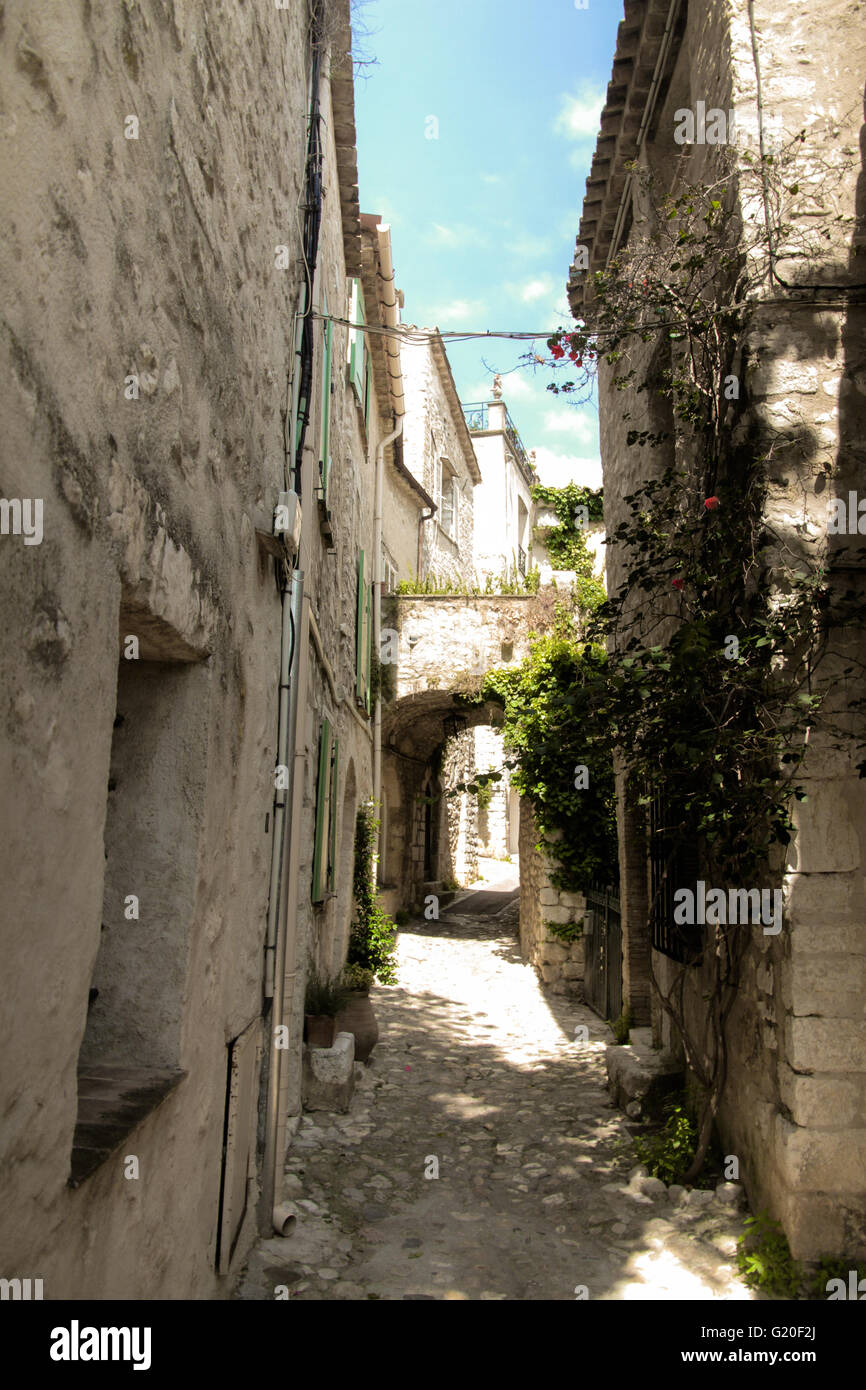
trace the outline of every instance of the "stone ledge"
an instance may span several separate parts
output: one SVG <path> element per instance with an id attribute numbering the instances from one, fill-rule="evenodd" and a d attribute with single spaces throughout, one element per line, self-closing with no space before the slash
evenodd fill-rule
<path id="1" fill-rule="evenodd" d="M 605 1060 L 610 1094 L 619 1108 L 625 1110 L 635 1104 L 640 1107 L 641 1115 L 653 1117 L 660 1115 L 664 1099 L 683 1084 L 684 1074 L 682 1066 L 667 1054 L 652 1048 L 650 1028 L 632 1028 L 630 1034 L 632 1041 L 628 1046 L 607 1043 Z M 628 1110 L 636 1118 L 636 1112 Z"/>
<path id="2" fill-rule="evenodd" d="M 123 1142 L 134 1129 L 157 1108 L 186 1075 L 185 1071 L 177 1069 L 130 1067 L 124 1065 L 94 1064 L 81 1067 L 78 1074 L 78 1109 L 73 1141 L 69 1186 L 76 1188 L 99 1167 Z"/>
<path id="3" fill-rule="evenodd" d="M 304 1047 L 302 1101 L 305 1110 L 322 1110 L 346 1113 L 349 1109 L 355 1085 L 354 1058 L 355 1050 L 355 1038 L 351 1032 L 339 1032 L 331 1049 Z"/>

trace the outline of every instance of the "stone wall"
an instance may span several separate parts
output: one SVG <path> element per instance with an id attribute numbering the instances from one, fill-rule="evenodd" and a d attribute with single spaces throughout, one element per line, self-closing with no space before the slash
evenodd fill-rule
<path id="1" fill-rule="evenodd" d="M 474 767 L 477 772 L 502 771 L 502 778 L 500 782 L 490 784 L 490 799 L 486 808 L 479 809 L 478 816 L 480 853 L 503 860 L 509 853 L 510 774 L 503 766 L 506 756 L 501 732 L 488 726 L 480 726 L 474 732 Z"/>
<path id="2" fill-rule="evenodd" d="M 795 808 L 796 837 L 785 863 L 774 866 L 774 883 L 785 890 L 785 916 L 779 937 L 756 935 L 750 942 L 729 1027 L 728 1081 L 719 1121 L 724 1149 L 737 1157 L 752 1204 L 782 1220 L 796 1257 L 866 1253 L 866 1200 L 862 1176 L 866 1162 L 866 1029 L 862 1009 L 866 938 L 862 912 L 866 835 L 866 800 L 850 748 L 834 751 L 816 737 L 805 770 L 808 800 Z M 846 151 L 862 150 L 862 98 L 866 45 L 861 6 L 838 0 L 816 9 L 802 0 L 781 7 L 757 0 L 754 38 L 761 67 L 765 128 L 806 132 L 798 170 L 785 178 L 816 190 L 812 222 L 829 230 L 815 264 L 784 258 L 777 271 L 788 286 L 768 285 L 768 303 L 762 306 L 740 365 L 745 428 L 755 424 L 775 437 L 767 500 L 767 521 L 787 554 L 838 566 L 841 586 L 862 583 L 852 559 L 827 538 L 828 499 L 863 485 L 866 403 L 858 384 L 866 366 L 866 313 L 840 296 L 832 307 L 819 289 L 791 295 L 791 284 L 863 282 L 862 154 L 845 170 Z M 629 7 L 618 37 L 618 59 L 578 241 L 591 245 L 590 270 L 603 264 L 621 188 L 624 161 L 634 157 L 669 181 L 682 150 L 672 144 L 674 113 L 680 107 L 735 108 L 738 128 L 756 135 L 758 119 L 753 37 L 746 0 L 691 3 L 675 66 L 645 150 L 634 150 L 646 88 L 638 79 L 658 48 L 667 4 L 653 0 L 642 10 Z M 670 429 L 644 392 L 625 401 L 632 417 L 623 423 L 623 400 L 601 367 L 600 399 L 607 533 L 625 516 L 623 498 L 667 459 L 626 445 L 626 429 Z M 632 950 L 625 996 L 642 1015 L 650 982 L 639 939 L 646 931 L 646 868 L 639 814 L 620 802 L 623 933 Z M 690 971 L 685 996 L 690 1025 L 700 1031 L 705 1017 L 703 973 Z M 689 149 L 686 177 L 701 181 L 713 175 L 713 146 L 696 144 Z M 864 660 L 862 632 L 833 633 L 839 666 Z M 862 680 L 839 678 L 834 695 L 840 713 L 862 694 Z M 669 987 L 679 968 L 659 955 L 653 962 L 662 987 Z M 670 1025 L 655 1004 L 656 1041 L 671 1045 Z M 621 579 L 621 559 L 608 547 L 609 589 Z M 760 210 L 744 185 L 739 191 L 747 224 Z M 662 641 L 669 630 L 647 617 L 645 641 Z M 649 361 L 649 348 L 632 361 L 639 380 Z"/>
<path id="3" fill-rule="evenodd" d="M 0 538 L 4 610 L 0 641 L 6 693 L 0 832 L 15 872 L 5 880 L 3 1055 L 3 1273 L 39 1274 L 48 1298 L 218 1298 L 227 1286 L 215 1267 L 228 1053 L 235 1038 L 270 1039 L 260 1022 L 273 821 L 281 609 L 270 542 L 277 494 L 286 487 L 280 414 L 292 357 L 290 329 L 303 281 L 295 218 L 305 163 L 308 50 L 304 9 L 144 0 L 134 6 L 12 4 L 4 7 L 1 70 L 7 128 L 1 174 L 10 215 L 0 257 L 5 322 L 0 393 L 6 441 L 0 479 L 1 495 L 44 500 L 44 543 L 26 548 L 15 535 Z M 297 919 L 298 988 L 288 995 L 298 1093 L 304 954 L 317 925 L 308 899 L 317 738 L 322 712 L 332 713 L 341 737 L 340 789 L 370 789 L 370 728 L 353 707 L 355 562 L 372 533 L 371 454 L 383 426 L 375 404 L 368 440 L 341 371 L 347 340 L 337 332 L 333 417 L 336 554 L 320 538 L 315 500 L 318 413 L 311 423 L 304 466 L 304 560 L 308 612 L 323 636 L 301 722 L 303 848 Z M 78 1057 L 183 1073 L 160 1106 L 147 1106 L 134 1133 L 75 1189 L 67 1184 L 78 1106 Z M 320 273 L 333 311 L 345 316 L 348 298 L 335 123 L 324 79 L 325 202 Z M 256 1178 L 244 1183 L 247 1150 L 255 1154 L 257 1066 L 252 1066 L 250 1113 L 240 1124 L 238 1263 L 255 1234 Z M 124 1155 L 138 1157 L 139 1177 L 124 1176 Z M 139 638 L 139 659 L 128 659 L 127 636 Z"/>
<path id="4" fill-rule="evenodd" d="M 442 526 L 441 508 L 422 528 L 420 575 L 434 575 L 440 580 L 470 581 L 473 574 L 474 496 L 475 484 L 479 476 L 471 441 L 464 423 L 447 359 L 434 343 L 402 345 L 401 353 L 406 409 L 403 437 L 403 460 L 407 467 L 440 508 L 439 477 L 445 459 L 445 472 L 452 471 L 457 485 L 457 510 L 453 537 Z"/>
<path id="5" fill-rule="evenodd" d="M 552 885 L 550 861 L 536 848 L 538 834 L 530 803 L 524 796 L 520 803 L 519 860 L 520 864 L 520 944 L 522 955 L 534 966 L 543 982 L 556 994 L 565 994 L 583 1000 L 584 944 L 582 938 L 568 944 L 550 933 L 548 923 L 563 925 L 582 920 L 586 905 L 582 894 L 562 891 Z"/>
<path id="6" fill-rule="evenodd" d="M 452 879 L 462 886 L 474 882 L 478 875 L 478 855 L 479 847 L 477 798 L 465 791 L 445 799 L 448 831 L 448 857 L 440 856 L 439 877 L 444 880 Z M 442 773 L 443 793 L 459 784 L 469 782 L 475 769 L 473 730 L 468 729 L 449 740 L 444 757 Z"/>

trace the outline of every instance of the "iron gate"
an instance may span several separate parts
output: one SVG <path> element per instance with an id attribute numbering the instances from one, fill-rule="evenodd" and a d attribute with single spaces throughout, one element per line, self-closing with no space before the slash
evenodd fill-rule
<path id="1" fill-rule="evenodd" d="M 584 971 L 584 991 L 587 1004 L 604 1019 L 614 1021 L 622 1013 L 622 940 L 619 896 L 616 888 L 595 886 L 586 893 L 586 911 L 584 921 L 585 958 Z"/>

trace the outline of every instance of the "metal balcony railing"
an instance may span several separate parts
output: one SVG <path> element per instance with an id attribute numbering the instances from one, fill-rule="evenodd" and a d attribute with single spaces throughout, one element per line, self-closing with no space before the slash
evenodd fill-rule
<path id="1" fill-rule="evenodd" d="M 488 408 L 486 403 L 473 403 L 463 404 L 462 408 L 468 429 L 472 431 L 480 431 L 488 429 Z"/>
<path id="2" fill-rule="evenodd" d="M 462 408 L 467 425 L 470 431 L 484 431 L 490 429 L 488 403 L 480 402 L 462 404 Z M 505 415 L 505 435 L 510 447 L 525 468 L 531 469 L 528 453 L 510 414 L 506 408 Z"/>

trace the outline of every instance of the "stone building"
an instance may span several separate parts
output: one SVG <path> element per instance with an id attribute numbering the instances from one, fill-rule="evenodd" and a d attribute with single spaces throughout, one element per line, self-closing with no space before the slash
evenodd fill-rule
<path id="1" fill-rule="evenodd" d="M 811 567 L 825 565 L 836 584 L 861 583 L 851 543 L 828 528 L 828 500 L 862 492 L 864 472 L 864 335 L 863 86 L 866 75 L 866 37 L 861 6 L 838 0 L 816 7 L 799 0 L 782 6 L 762 0 L 627 0 L 585 199 L 568 293 L 575 317 L 592 323 L 594 279 L 647 223 L 641 171 L 652 174 L 663 192 L 717 177 L 720 142 L 743 152 L 729 193 L 740 202 L 744 240 L 768 213 L 773 193 L 751 193 L 746 171 L 777 141 L 806 132 L 794 166 L 786 171 L 787 196 L 815 189 L 812 203 L 770 253 L 776 260 L 751 262 L 756 309 L 743 354 L 731 369 L 744 388 L 733 414 L 740 430 L 776 435 L 775 462 L 767 479 L 766 520 L 782 548 Z M 724 1152 L 737 1157 L 754 1211 L 764 1207 L 784 1224 L 795 1257 L 866 1254 L 866 1020 L 866 930 L 862 914 L 866 802 L 852 747 L 833 748 L 817 737 L 805 767 L 808 798 L 795 809 L 796 836 L 772 882 L 785 893 L 782 931 L 750 936 L 737 999 L 728 1024 L 728 1080 L 717 1121 Z M 652 834 L 621 778 L 619 815 L 624 997 L 639 1023 L 651 1020 L 657 1044 L 676 1051 L 679 1043 L 650 986 L 651 967 L 664 990 L 677 972 L 650 909 Z M 608 534 L 628 515 L 623 499 L 669 457 L 688 458 L 689 440 L 647 395 L 628 394 L 629 429 L 666 432 L 664 460 L 627 444 L 622 395 L 611 388 L 612 370 L 602 363 L 600 370 L 601 444 Z M 862 629 L 832 631 L 831 647 L 855 669 L 863 657 Z M 698 1025 L 702 1017 L 702 969 L 686 970 L 685 1008 Z M 792 255 L 791 241 L 819 224 L 827 231 L 811 260 Z M 862 678 L 838 676 L 841 711 L 862 695 Z M 664 345 L 654 337 L 634 365 L 644 372 Z M 624 558 L 614 549 L 607 562 L 612 587 L 622 578 Z M 730 132 L 720 141 L 719 118 Z"/>
<path id="2" fill-rule="evenodd" d="M 345 954 L 356 807 L 374 791 L 371 651 L 377 459 L 401 407 L 362 326 L 369 293 L 357 191 L 349 0 L 307 7 L 178 5 L 32 6 L 17 1 L 4 9 L 4 191 L 10 219 L 0 254 L 4 306 L 2 412 L 7 445 L 0 471 L 4 513 L 40 518 L 39 536 L 5 527 L 0 542 L 5 728 L 0 823 L 8 864 L 4 879 L 2 1275 L 42 1277 L 46 1297 L 219 1298 L 257 1230 L 281 1229 L 280 1184 L 289 1119 L 299 1113 L 304 982 L 309 961 L 335 969 Z"/>
<path id="3" fill-rule="evenodd" d="M 496 376 L 491 401 L 469 404 L 464 408 L 482 475 L 481 485 L 476 494 L 477 519 L 474 544 L 476 569 L 481 577 L 526 576 L 531 540 L 532 486 L 536 479 L 530 458 L 502 397 L 501 379 Z"/>
<path id="4" fill-rule="evenodd" d="M 406 416 L 402 439 L 403 463 L 432 500 L 431 515 L 419 517 L 418 562 L 414 572 L 420 579 L 430 577 L 438 582 L 469 583 L 473 577 L 476 502 L 475 489 L 483 481 L 442 339 L 436 330 L 416 341 L 408 334 L 401 345 L 401 362 L 406 398 Z M 400 572 L 400 579 L 413 577 Z"/>

